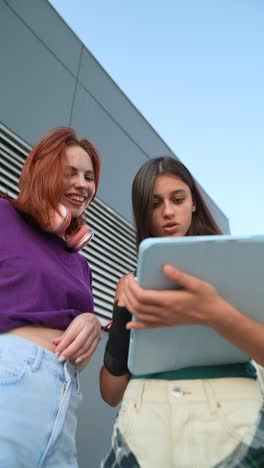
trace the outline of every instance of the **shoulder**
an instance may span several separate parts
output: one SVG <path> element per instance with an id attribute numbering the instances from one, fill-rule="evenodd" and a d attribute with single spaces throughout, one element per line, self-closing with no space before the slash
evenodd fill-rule
<path id="1" fill-rule="evenodd" d="M 3 198 L 5 197 L 0 196 L 0 206 L 1 208 L 7 206 L 11 206 L 11 203 L 7 200 L 9 199 Z"/>
<path id="2" fill-rule="evenodd" d="M 13 205 L 11 200 L 9 199 L 0 198 L 0 224 L 3 223 L 7 224 L 10 226 L 18 226 L 25 223 L 27 220 L 23 214 L 16 209 Z"/>
<path id="3" fill-rule="evenodd" d="M 1 191 L 0 192 L 0 199 L 11 200 L 12 198 L 8 195 L 5 193 Z"/>
<path id="4" fill-rule="evenodd" d="M 0 222 L 1 230 L 0 228 L 1 240 L 4 236 L 4 238 L 8 239 L 10 235 L 10 233 L 18 233 L 19 227 L 20 227 L 21 219 L 18 213 L 9 201 L 1 198 L 0 201 Z"/>
<path id="5" fill-rule="evenodd" d="M 16 212 L 15 208 L 14 208 L 9 200 L 4 198 L 0 198 L 0 212 L 1 214 L 6 216 L 11 215 L 9 216 L 16 214 Z"/>

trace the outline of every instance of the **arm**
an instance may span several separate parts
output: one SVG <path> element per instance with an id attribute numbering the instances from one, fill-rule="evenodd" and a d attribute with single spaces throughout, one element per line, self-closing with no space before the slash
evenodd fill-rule
<path id="1" fill-rule="evenodd" d="M 93 312 L 80 313 L 77 317 L 75 317 L 62 335 L 53 340 L 54 344 L 57 345 L 55 350 L 60 360 L 69 359 L 71 363 L 76 365 L 79 372 L 86 368 L 90 361 L 94 353 L 101 338 L 101 324 Z M 79 255 L 79 259 L 81 264 L 84 279 L 89 285 L 92 293 L 92 273 L 87 261 L 83 256 Z"/>
<path id="2" fill-rule="evenodd" d="M 112 324 L 109 331 L 109 335 L 105 350 L 104 359 L 104 365 L 101 370 L 100 375 L 100 389 L 101 395 L 105 402 L 112 406 L 116 406 L 121 401 L 129 380 L 129 372 L 127 366 L 127 362 L 130 332 L 126 328 L 127 322 L 131 320 L 131 315 L 125 307 L 120 299 L 124 289 L 125 277 L 124 277 L 119 280 L 116 290 Z"/>
<path id="3" fill-rule="evenodd" d="M 264 324 L 254 321 L 243 314 L 224 299 L 212 285 L 187 274 L 169 265 L 164 265 L 164 272 L 167 277 L 184 288 L 180 290 L 160 291 L 145 290 L 138 285 L 132 275 L 128 275 L 125 284 L 122 300 L 125 305 L 139 320 L 138 322 L 128 322 L 127 329 L 136 328 L 141 329 L 155 327 L 183 325 L 193 324 L 210 326 L 230 342 L 246 353 L 260 365 L 264 365 Z"/>
<path id="4" fill-rule="evenodd" d="M 128 373 L 124 375 L 120 376 L 114 376 L 103 366 L 100 373 L 100 389 L 101 395 L 104 401 L 113 407 L 117 406 L 121 402 L 129 380 L 129 375 Z"/>

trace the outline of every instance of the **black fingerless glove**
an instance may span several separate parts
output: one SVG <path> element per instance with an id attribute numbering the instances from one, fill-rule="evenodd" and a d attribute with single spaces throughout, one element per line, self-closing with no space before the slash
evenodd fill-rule
<path id="1" fill-rule="evenodd" d="M 130 312 L 123 306 L 119 306 L 117 302 L 115 302 L 113 308 L 113 319 L 111 326 L 109 330 L 109 337 L 106 346 L 104 356 L 104 366 L 112 375 L 117 376 L 121 376 L 129 373 L 127 365 L 130 331 L 125 328 L 127 323 L 131 320 L 132 316 Z"/>

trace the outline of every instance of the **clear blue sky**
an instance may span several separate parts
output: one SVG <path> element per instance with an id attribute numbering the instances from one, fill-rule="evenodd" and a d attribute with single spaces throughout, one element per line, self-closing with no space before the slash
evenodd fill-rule
<path id="1" fill-rule="evenodd" d="M 264 0 L 136 0 L 129 2 L 118 0 L 51 0 L 50 2 L 112 78 L 180 159 L 191 171 L 198 181 L 228 217 L 232 234 L 264 234 L 264 44 Z"/>

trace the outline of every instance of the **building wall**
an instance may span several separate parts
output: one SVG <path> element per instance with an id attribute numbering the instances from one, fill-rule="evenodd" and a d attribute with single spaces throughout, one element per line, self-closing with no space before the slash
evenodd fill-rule
<path id="1" fill-rule="evenodd" d="M 22 2 L 15 0 L 0 0 L 0 54 L 1 58 L 0 93 L 1 110 L 0 121 L 31 145 L 43 131 L 56 126 L 71 125 L 81 133 L 91 138 L 100 150 L 102 157 L 102 176 L 98 197 L 131 222 L 130 191 L 128 189 L 137 170 L 148 158 L 166 154 L 175 155 L 122 92 L 46 0 L 29 0 Z M 227 218 L 210 199 L 215 216 L 225 231 L 229 230 Z"/>
<path id="2" fill-rule="evenodd" d="M 102 175 L 98 197 L 103 202 L 118 215 L 132 223 L 130 199 L 130 189 L 133 177 L 140 166 L 149 158 L 165 154 L 175 156 L 172 151 L 138 111 L 46 0 L 0 0 L 0 53 L 1 61 L 0 84 L 0 122 L 29 145 L 33 144 L 38 136 L 48 129 L 58 126 L 69 125 L 92 140 L 99 149 L 102 159 Z M 117 410 L 109 407 L 102 401 L 99 394 L 98 379 L 106 337 L 103 331 L 103 338 L 89 368 L 80 376 L 84 395 L 81 407 L 77 440 L 79 451 L 80 468 L 94 467 L 99 466 L 99 461 L 110 445 L 111 430 Z M 213 213 L 224 232 L 229 232 L 229 224 L 227 218 L 208 196 L 204 194 Z"/>

